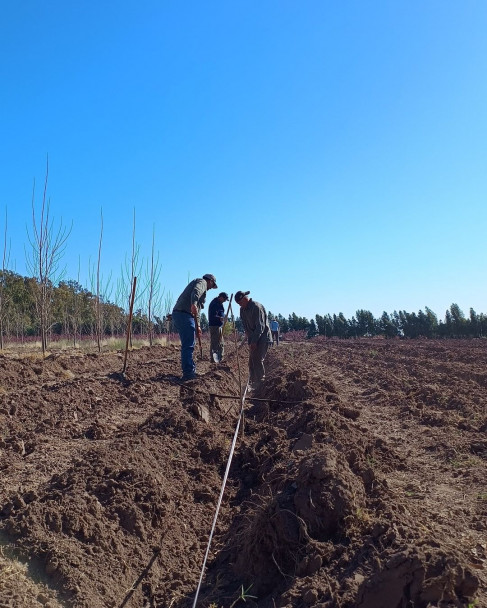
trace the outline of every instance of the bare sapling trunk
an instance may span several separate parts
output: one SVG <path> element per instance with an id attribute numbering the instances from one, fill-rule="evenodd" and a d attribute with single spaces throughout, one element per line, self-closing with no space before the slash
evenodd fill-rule
<path id="1" fill-rule="evenodd" d="M 77 336 L 81 326 L 80 313 L 80 299 L 78 291 L 79 287 L 80 275 L 80 268 L 81 264 L 80 260 L 80 256 L 78 256 L 78 263 L 77 284 L 73 292 L 73 323 L 72 321 L 73 329 L 73 347 L 76 348 L 77 344 Z"/>
<path id="2" fill-rule="evenodd" d="M 127 304 L 129 309 L 132 303 L 133 308 L 135 304 L 131 302 L 132 296 L 132 290 L 135 276 L 140 274 L 140 269 L 142 264 L 139 258 L 140 248 L 136 241 L 136 222 L 135 209 L 134 207 L 133 218 L 132 241 L 132 248 L 130 262 L 129 264 L 126 259 L 125 267 L 125 271 L 122 267 L 122 274 L 121 291 L 124 295 L 122 297 L 123 304 L 122 305 L 125 311 Z M 143 297 L 146 287 L 137 295 L 137 299 Z M 132 349 L 132 332 L 130 332 L 130 346 Z"/>
<path id="3" fill-rule="evenodd" d="M 2 261 L 2 275 L 0 283 L 0 350 L 4 350 L 4 326 L 5 304 L 5 293 L 6 271 L 6 266 L 8 262 L 7 247 L 7 208 L 5 211 L 5 219 L 4 242 L 3 256 Z"/>
<path id="4" fill-rule="evenodd" d="M 164 289 L 161 295 L 158 300 L 159 319 L 163 319 L 162 330 L 166 335 L 166 342 L 169 342 L 170 336 L 172 332 L 172 317 L 171 313 L 173 304 L 173 298 L 171 293 L 164 294 Z"/>
<path id="5" fill-rule="evenodd" d="M 127 326 L 127 330 L 125 351 L 123 367 L 122 371 L 122 375 L 124 375 L 126 370 L 128 352 L 130 339 L 132 332 L 132 323 L 133 307 L 135 299 L 137 277 L 134 277 L 133 282 L 129 304 L 129 312 Z"/>
<path id="6" fill-rule="evenodd" d="M 35 179 L 33 188 L 32 203 L 32 236 L 28 234 L 31 247 L 31 252 L 27 262 L 37 281 L 36 305 L 39 322 L 41 345 L 43 356 L 47 350 L 52 302 L 53 283 L 58 279 L 59 266 L 71 229 L 64 227 L 61 220 L 60 226 L 55 233 L 53 229 L 53 223 L 50 217 L 50 202 L 47 198 L 48 171 L 49 167 L 47 162 L 44 189 L 39 219 L 36 217 L 35 200 Z"/>
<path id="7" fill-rule="evenodd" d="M 93 300 L 93 314 L 94 318 L 92 330 L 92 337 L 96 343 L 98 352 L 101 352 L 103 339 L 105 332 L 105 325 L 106 309 L 104 303 L 109 300 L 111 288 L 110 286 L 112 277 L 111 273 L 105 282 L 101 272 L 101 253 L 102 249 L 104 225 L 103 212 L 101 208 L 100 218 L 101 218 L 99 243 L 96 270 L 92 266 L 90 261 L 90 276 L 91 290 L 94 295 Z"/>
<path id="8" fill-rule="evenodd" d="M 154 324 L 153 320 L 155 304 L 159 298 L 159 278 L 160 274 L 159 259 L 158 255 L 156 260 L 154 254 L 155 234 L 155 230 L 153 227 L 153 233 L 151 253 L 150 268 L 148 275 L 148 292 L 147 307 L 148 329 L 148 337 L 150 346 L 153 346 L 154 334 Z"/>
<path id="9" fill-rule="evenodd" d="M 102 333 L 103 329 L 102 310 L 100 299 L 100 269 L 101 253 L 103 233 L 103 213 L 101 209 L 101 224 L 99 246 L 98 254 L 97 271 L 97 280 L 96 284 L 97 288 L 96 295 L 96 328 L 97 342 L 98 352 L 101 352 Z"/>
<path id="10" fill-rule="evenodd" d="M 152 303 L 154 292 L 154 227 L 153 229 L 153 233 L 151 253 L 150 270 L 149 288 L 148 301 L 148 332 L 149 346 L 152 347 L 153 343 L 153 335 L 152 312 Z"/>
<path id="11" fill-rule="evenodd" d="M 138 249 L 136 254 L 136 247 L 135 238 L 136 222 L 135 209 L 134 207 L 133 216 L 132 246 L 131 265 L 130 282 L 131 287 L 134 283 L 135 273 L 136 255 L 138 256 Z M 130 327 L 131 325 L 132 315 L 130 311 L 132 309 L 133 311 L 133 295 L 135 298 L 135 291 L 136 290 L 132 289 L 129 299 L 129 311 Z M 130 330 L 128 334 L 131 349 L 133 345 L 132 340 L 132 331 Z"/>

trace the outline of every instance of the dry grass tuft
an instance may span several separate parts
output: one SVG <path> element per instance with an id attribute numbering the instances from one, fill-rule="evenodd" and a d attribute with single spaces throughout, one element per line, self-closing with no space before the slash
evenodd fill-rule
<path id="1" fill-rule="evenodd" d="M 68 380 L 72 380 L 75 378 L 75 374 L 70 370 L 68 369 L 64 369 L 60 372 L 60 376 L 65 379 Z"/>
<path id="2" fill-rule="evenodd" d="M 6 557 L 4 553 L 3 547 L 0 546 L 0 592 L 5 589 L 10 579 L 16 578 L 24 574 L 25 568 L 21 563 L 16 560 L 11 560 Z"/>

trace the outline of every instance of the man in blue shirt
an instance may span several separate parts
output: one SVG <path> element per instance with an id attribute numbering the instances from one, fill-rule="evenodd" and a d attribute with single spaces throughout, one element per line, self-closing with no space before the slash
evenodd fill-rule
<path id="1" fill-rule="evenodd" d="M 210 302 L 208 311 L 209 319 L 210 343 L 210 361 L 219 362 L 223 359 L 224 351 L 223 329 L 224 315 L 225 317 L 223 302 L 229 301 L 228 293 L 222 292 Z"/>
<path id="2" fill-rule="evenodd" d="M 270 326 L 272 337 L 272 344 L 274 345 L 275 342 L 276 346 L 279 344 L 279 325 L 278 320 L 274 319 L 272 320 L 271 321 Z"/>

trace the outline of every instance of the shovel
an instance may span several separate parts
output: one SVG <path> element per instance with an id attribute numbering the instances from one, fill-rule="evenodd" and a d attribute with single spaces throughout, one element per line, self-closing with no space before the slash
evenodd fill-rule
<path id="1" fill-rule="evenodd" d="M 198 318 L 196 314 L 192 314 L 195 322 L 195 328 L 200 350 L 200 358 L 203 359 L 202 342 L 201 343 L 200 328 Z"/>

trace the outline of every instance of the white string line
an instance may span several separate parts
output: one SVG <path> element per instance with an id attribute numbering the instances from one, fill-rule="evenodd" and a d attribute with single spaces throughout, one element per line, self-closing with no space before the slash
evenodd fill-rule
<path id="1" fill-rule="evenodd" d="M 212 540 L 215 529 L 218 516 L 222 501 L 227 480 L 233 455 L 244 410 L 244 402 L 248 387 L 248 383 L 241 399 L 241 407 L 239 416 L 234 434 L 229 456 L 221 489 L 216 509 L 210 534 L 206 551 L 195 597 L 193 604 L 193 608 L 196 607 L 199 594 L 204 574 Z"/>
<path id="2" fill-rule="evenodd" d="M 196 593 L 192 608 L 196 607 L 206 566 L 211 544 L 215 529 L 218 516 L 222 501 L 235 448 L 239 430 L 242 419 L 243 419 L 245 399 L 249 385 L 247 383 L 245 390 L 241 398 L 241 404 L 240 411 L 231 447 L 223 480 L 217 505 L 209 538 Z M 233 312 L 230 299 L 227 315 L 229 310 L 232 316 L 232 320 L 234 325 L 234 335 L 237 359 L 237 363 L 240 389 L 241 393 L 241 378 L 239 358 L 235 324 Z"/>

